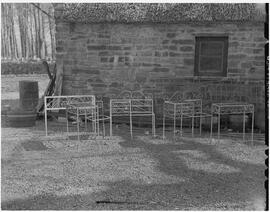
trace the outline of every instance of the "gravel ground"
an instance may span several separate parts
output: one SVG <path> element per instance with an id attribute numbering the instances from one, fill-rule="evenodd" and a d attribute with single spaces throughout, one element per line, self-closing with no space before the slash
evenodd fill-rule
<path id="1" fill-rule="evenodd" d="M 173 140 L 169 139 L 161 140 L 160 136 L 154 139 L 143 133 L 151 129 L 135 130 L 135 140 L 130 139 L 128 127 L 122 126 L 115 128 L 113 138 L 99 138 L 85 141 L 67 140 L 65 133 L 65 123 L 49 122 L 50 136 L 45 137 L 43 121 L 38 121 L 36 127 L 19 129 L 11 128 L 2 128 L 1 135 L 1 204 L 2 209 L 13 210 L 150 210 L 263 210 L 265 205 L 264 172 L 265 148 L 261 135 L 256 135 L 256 141 L 254 147 L 241 141 L 241 136 L 233 136 L 216 141 L 209 142 L 208 135 L 198 138 L 189 138 Z M 32 75 L 5 75 L 1 76 L 2 90 L 1 94 L 2 103 L 8 100 L 17 101 L 19 96 L 18 89 L 18 81 L 23 80 L 38 80 L 40 96 L 42 95 L 49 81 L 47 75 Z M 166 132 L 169 138 L 173 136 Z M 163 133 L 158 130 L 159 136 Z"/>
<path id="2" fill-rule="evenodd" d="M 44 134 L 44 125 L 40 120 L 35 127 L 22 129 L 2 128 L 2 186 L 1 193 L 2 209 L 13 210 L 17 209 L 26 210 L 55 210 L 59 209 L 66 210 L 260 210 L 264 209 L 265 192 L 264 187 L 264 163 L 265 157 L 264 152 L 266 148 L 261 142 L 251 146 L 238 140 L 223 139 L 218 145 L 215 141 L 210 144 L 208 138 L 186 138 L 175 141 L 169 140 L 153 139 L 148 135 L 138 131 L 134 140 L 130 140 L 127 127 L 122 126 L 114 130 L 116 137 L 83 141 L 67 140 L 65 135 L 58 132 L 53 134 L 46 138 Z"/>

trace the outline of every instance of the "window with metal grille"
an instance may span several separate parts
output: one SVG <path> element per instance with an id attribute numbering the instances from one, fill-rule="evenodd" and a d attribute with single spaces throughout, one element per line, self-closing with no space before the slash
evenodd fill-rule
<path id="1" fill-rule="evenodd" d="M 195 58 L 195 68 L 194 75 L 197 76 L 227 76 L 227 69 L 228 47 L 228 37 L 223 37 L 219 36 L 221 37 L 196 37 Z"/>

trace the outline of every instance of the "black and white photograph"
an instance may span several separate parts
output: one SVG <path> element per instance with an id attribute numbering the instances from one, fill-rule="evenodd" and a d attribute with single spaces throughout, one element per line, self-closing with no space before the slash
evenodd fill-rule
<path id="1" fill-rule="evenodd" d="M 268 210 L 268 133 L 269 45 L 269 4 L 265 2 L 164 2 L 109 1 L 105 2 L 1 2 L 1 210 L 86 210 L 127 211 L 131 210 L 180 211 L 259 211 Z"/>

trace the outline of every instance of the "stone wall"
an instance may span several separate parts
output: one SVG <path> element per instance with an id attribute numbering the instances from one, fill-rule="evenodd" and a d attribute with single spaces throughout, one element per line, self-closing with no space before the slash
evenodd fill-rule
<path id="1" fill-rule="evenodd" d="M 227 35 L 229 38 L 228 63 L 227 77 L 212 79 L 217 82 L 234 79 L 244 83 L 248 89 L 249 85 L 247 83 L 250 81 L 257 81 L 261 87 L 261 96 L 264 96 L 264 92 L 263 83 L 265 71 L 264 64 L 264 47 L 265 43 L 264 34 L 264 27 L 262 23 L 207 23 L 155 24 L 90 24 L 57 22 L 56 25 L 56 43 L 57 61 L 63 61 L 64 67 L 63 84 L 62 91 L 63 95 L 80 94 L 96 94 L 97 96 L 114 97 L 124 90 L 134 90 L 152 94 L 157 99 L 161 99 L 172 94 L 180 89 L 184 90 L 187 89 L 186 82 L 197 80 L 199 78 L 194 76 L 195 36 L 206 35 Z M 247 97 L 251 95 L 248 90 L 244 92 Z M 258 95 L 254 93 L 251 102 L 255 102 L 255 96 Z M 212 102 L 215 99 L 210 98 Z"/>
<path id="2" fill-rule="evenodd" d="M 264 79 L 264 48 L 265 40 L 263 36 L 263 24 L 258 24 L 254 25 L 241 23 L 237 24 L 226 23 L 206 24 L 174 24 L 170 25 L 162 24 L 89 24 L 57 23 L 56 35 L 57 45 L 56 49 L 57 53 L 57 60 L 63 60 L 64 64 L 64 73 L 63 94 L 82 94 L 89 93 L 102 94 L 115 93 L 115 89 L 132 89 L 156 92 L 162 92 L 167 84 L 177 83 L 177 79 L 181 79 L 194 76 L 194 68 L 195 36 L 203 33 L 212 34 L 227 34 L 229 38 L 228 65 L 228 77 L 236 77 L 254 79 Z"/>

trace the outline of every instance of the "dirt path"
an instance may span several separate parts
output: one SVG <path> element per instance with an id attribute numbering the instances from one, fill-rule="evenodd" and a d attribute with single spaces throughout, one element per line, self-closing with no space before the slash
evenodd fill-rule
<path id="1" fill-rule="evenodd" d="M 176 142 L 167 140 L 153 139 L 148 136 L 137 136 L 135 140 L 131 140 L 125 130 L 119 130 L 118 135 L 110 139 L 102 139 L 78 142 L 59 139 L 60 136 L 51 136 L 48 140 L 43 136 L 44 132 L 38 128 L 20 129 L 2 128 L 2 209 L 41 210 L 101 210 L 178 210 L 259 210 L 264 208 L 264 151 L 265 147 L 261 144 L 257 144 L 253 147 L 233 141 L 224 141 L 219 144 L 211 144 L 205 139 L 182 139 Z"/>

